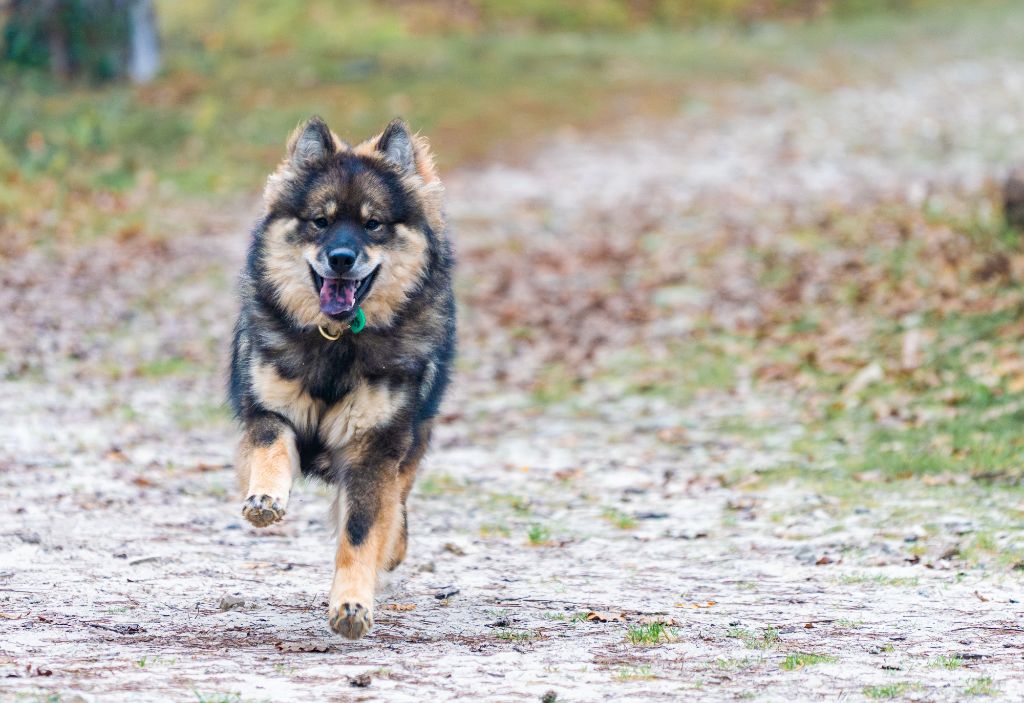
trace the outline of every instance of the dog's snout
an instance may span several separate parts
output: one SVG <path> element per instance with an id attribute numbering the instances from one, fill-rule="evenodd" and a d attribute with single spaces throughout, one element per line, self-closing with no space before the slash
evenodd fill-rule
<path id="1" fill-rule="evenodd" d="M 356 254 L 352 249 L 345 247 L 340 247 L 331 250 L 327 256 L 328 262 L 332 270 L 338 274 L 343 274 L 351 270 L 355 263 L 357 258 Z"/>

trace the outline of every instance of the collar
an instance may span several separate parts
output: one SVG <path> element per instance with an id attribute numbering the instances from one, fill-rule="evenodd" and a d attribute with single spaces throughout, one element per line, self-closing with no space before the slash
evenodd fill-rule
<path id="1" fill-rule="evenodd" d="M 337 341 L 346 330 L 350 330 L 353 334 L 357 334 L 365 328 L 366 324 L 365 314 L 360 306 L 357 311 L 352 321 L 332 336 L 326 331 L 322 325 L 318 325 L 318 329 L 322 337 L 329 341 Z"/>

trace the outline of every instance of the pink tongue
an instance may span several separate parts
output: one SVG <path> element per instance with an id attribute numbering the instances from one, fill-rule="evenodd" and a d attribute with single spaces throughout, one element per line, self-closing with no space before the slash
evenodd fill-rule
<path id="1" fill-rule="evenodd" d="M 349 311 L 353 308 L 356 289 L 359 281 L 340 279 L 325 279 L 320 291 L 320 307 L 323 312 L 330 315 L 336 315 Z"/>

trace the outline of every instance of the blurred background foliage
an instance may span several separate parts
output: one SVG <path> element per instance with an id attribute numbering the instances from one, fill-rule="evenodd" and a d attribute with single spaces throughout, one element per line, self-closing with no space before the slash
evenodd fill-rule
<path id="1" fill-rule="evenodd" d="M 297 122 L 314 112 L 324 115 L 336 130 L 355 139 L 372 134 L 393 115 L 403 115 L 436 142 L 444 167 L 493 155 L 521 153 L 522 143 L 560 125 L 605 125 L 636 115 L 679 111 L 688 83 L 749 77 L 833 41 L 836 18 L 853 16 L 884 35 L 887 16 L 950 3 L 940 0 L 595 0 L 556 3 L 539 0 L 387 0 L 383 2 L 160 0 L 155 4 L 164 55 L 163 73 L 145 86 L 97 82 L 115 75 L 106 49 L 90 40 L 96 28 L 80 13 L 82 0 L 68 2 L 78 42 L 100 48 L 79 80 L 55 78 L 38 46 L 12 27 L 12 3 L 0 17 L 5 24 L 0 100 L 0 229 L 18 233 L 1 239 L 0 252 L 22 249 L 25 244 L 140 231 L 151 214 L 140 206 L 165 198 L 255 191 L 281 152 L 286 135 Z M 789 45 L 792 32 L 800 33 L 799 47 Z"/>
<path id="2" fill-rule="evenodd" d="M 959 3 L 942 0 L 582 0 L 560 3 L 532 0 L 388 0 L 380 2 L 157 0 L 164 63 L 161 74 L 143 86 L 110 80 L 101 63 L 75 80 L 55 76 L 45 57 L 5 32 L 0 81 L 0 255 L 41 254 L 101 238 L 158 240 L 197 230 L 197 213 L 225 211 L 233 223 L 247 221 L 266 173 L 281 156 L 289 130 L 311 113 L 321 113 L 338 133 L 352 140 L 373 134 L 393 116 L 402 115 L 434 141 L 442 169 L 493 158 L 516 160 L 553 131 L 609 130 L 699 108 L 708 95 L 728 96 L 728 88 L 776 77 L 826 92 L 869 76 L 890 79 L 898 59 L 915 52 L 921 66 L 975 60 L 985 52 L 1020 58 L 1024 6 L 1017 0 Z M 750 367 L 758 384 L 788 383 L 800 388 L 817 434 L 803 453 L 814 463 L 837 446 L 854 447 L 842 461 L 850 471 L 881 470 L 887 478 L 912 471 L 953 472 L 969 457 L 978 476 L 1021 475 L 1024 366 L 1018 363 L 1024 326 L 1024 261 L 1019 230 L 1005 226 L 994 189 L 954 205 L 840 214 L 803 233 L 799 221 L 780 226 L 794 231 L 755 247 L 742 234 L 715 237 L 703 259 L 682 273 L 708 291 L 737 274 L 716 267 L 741 251 L 766 321 L 754 329 L 734 329 L 709 320 L 660 359 L 642 345 L 608 375 L 629 381 L 632 394 L 736 387 L 736 368 Z M 561 270 L 546 298 L 533 280 L 515 309 L 555 321 L 575 300 L 621 298 L 621 289 L 575 290 Z M 485 241 L 474 250 L 464 241 L 467 269 L 493 280 L 516 280 L 520 264 Z M 635 271 L 652 271 L 675 256 L 660 256 L 641 219 L 635 230 L 614 233 Z M 581 381 L 556 364 L 534 384 L 539 403 L 568 399 Z M 467 307 L 493 311 L 507 292 L 476 285 L 466 296 Z M 559 339 L 558 355 L 580 346 L 534 319 L 515 319 L 508 325 Z M 908 337 L 925 350 L 912 367 L 885 368 L 874 361 L 898 358 Z M 844 404 L 841 393 L 864 368 L 876 375 L 855 403 Z M 857 339 L 821 344 L 845 320 L 835 309 L 859 322 Z M 933 272 L 941 258 L 945 284 L 911 280 L 906 271 Z M 640 289 L 629 281 L 640 308 L 650 310 L 660 291 Z M 662 247 L 675 245 L 676 222 L 654 230 Z M 584 242 L 576 242 L 580 270 L 594 270 Z M 986 357 L 997 368 L 979 372 L 975 357 Z M 951 439 L 934 446 L 936 432 Z M 505 279 L 491 274 L 509 265 Z"/>

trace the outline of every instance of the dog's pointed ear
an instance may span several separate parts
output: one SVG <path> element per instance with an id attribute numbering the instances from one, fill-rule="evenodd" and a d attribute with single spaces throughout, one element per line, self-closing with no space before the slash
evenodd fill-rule
<path id="1" fill-rule="evenodd" d="M 377 144 L 377 150 L 383 154 L 386 159 L 398 166 L 403 172 L 411 174 L 416 172 L 416 163 L 413 139 L 406 124 L 400 119 L 396 118 L 390 122 L 381 135 Z"/>
<path id="2" fill-rule="evenodd" d="M 336 145 L 330 129 L 320 117 L 314 116 L 298 127 L 292 134 L 288 143 L 288 157 L 293 167 L 297 169 L 301 169 L 318 165 L 322 163 L 336 151 Z"/>

